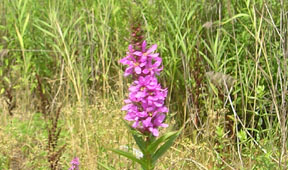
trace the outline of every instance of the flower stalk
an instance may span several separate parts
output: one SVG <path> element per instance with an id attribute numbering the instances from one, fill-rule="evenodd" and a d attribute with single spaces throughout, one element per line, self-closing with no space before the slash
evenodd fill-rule
<path id="1" fill-rule="evenodd" d="M 165 101 L 168 92 L 167 88 L 162 88 L 161 84 L 158 81 L 157 77 L 163 69 L 162 60 L 159 53 L 156 53 L 157 48 L 157 44 L 152 45 L 149 49 L 146 41 L 143 36 L 143 32 L 137 23 L 137 27 L 132 27 L 132 39 L 131 43 L 128 47 L 128 51 L 126 56 L 120 60 L 120 63 L 127 66 L 124 73 L 124 77 L 131 76 L 132 78 L 132 82 L 129 88 L 129 93 L 128 98 L 124 100 L 125 104 L 121 110 L 126 112 L 125 120 L 133 123 L 131 125 L 125 122 L 131 133 L 135 141 L 143 155 L 144 156 L 140 158 L 129 152 L 116 149 L 110 149 L 110 150 L 131 160 L 140 164 L 143 170 L 153 170 L 155 167 L 156 161 L 170 148 L 180 133 L 180 131 L 168 132 L 159 137 L 159 128 L 162 127 L 166 128 L 169 125 L 164 123 L 168 110 L 168 109 L 165 105 Z"/>
<path id="2" fill-rule="evenodd" d="M 127 55 L 119 61 L 121 63 L 128 66 L 124 72 L 124 76 L 132 76 L 133 81 L 129 88 L 129 92 L 128 99 L 124 99 L 125 105 L 121 110 L 126 111 L 125 120 L 132 122 L 132 126 L 126 123 L 130 130 L 136 143 L 144 156 L 140 158 L 136 157 L 133 153 L 122 151 L 123 150 L 111 149 L 111 150 L 116 153 L 126 157 L 140 164 L 143 170 L 153 170 L 155 167 L 156 161 L 170 148 L 181 131 L 169 132 L 159 137 L 159 127 L 168 127 L 168 124 L 163 123 L 169 110 L 165 105 L 165 99 L 167 95 L 167 89 L 163 89 L 158 81 L 156 76 L 163 70 L 162 59 L 159 55 L 159 53 L 155 53 L 157 48 L 157 44 L 152 45 L 150 48 L 147 48 L 147 43 L 145 40 L 141 43 L 137 43 L 136 41 L 129 45 Z M 139 35 L 134 32 L 132 35 L 137 41 L 143 37 L 137 38 Z M 141 29 L 135 29 L 139 31 Z"/>

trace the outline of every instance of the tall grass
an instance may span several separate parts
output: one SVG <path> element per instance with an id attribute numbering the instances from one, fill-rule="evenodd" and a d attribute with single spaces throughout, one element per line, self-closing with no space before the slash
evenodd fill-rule
<path id="1" fill-rule="evenodd" d="M 174 129 L 186 123 L 186 128 L 182 136 L 183 145 L 179 142 L 178 148 L 189 148 L 187 140 L 192 143 L 190 156 L 199 158 L 200 166 L 211 167 L 255 169 L 263 167 L 286 169 L 287 151 L 287 89 L 288 85 L 287 58 L 287 14 L 288 6 L 284 0 L 258 0 L 200 0 L 196 1 L 186 0 L 147 0 L 143 1 L 91 0 L 60 1 L 56 0 L 41 1 L 25 0 L 1 0 L 0 5 L 0 75 L 1 79 L 0 90 L 4 97 L 9 85 L 17 102 L 17 107 L 23 115 L 38 107 L 36 74 L 43 78 L 42 84 L 51 101 L 51 111 L 59 100 L 68 106 L 76 106 L 81 109 L 72 117 L 78 120 L 68 118 L 68 125 L 82 128 L 85 150 L 91 150 L 93 146 L 90 142 L 90 125 L 87 119 L 91 113 L 86 109 L 90 105 L 109 101 L 115 103 L 122 101 L 126 94 L 126 81 L 122 77 L 122 69 L 118 62 L 124 55 L 129 42 L 129 31 L 133 9 L 138 11 L 148 43 L 156 42 L 159 46 L 159 51 L 164 61 L 165 73 L 160 79 L 168 87 L 169 94 L 167 102 L 171 111 L 168 121 L 175 122 Z M 198 150 L 209 150 L 209 154 Z M 109 163 L 110 159 L 101 163 Z M 183 157 L 184 162 L 190 161 Z M 72 136 L 74 131 L 70 129 Z"/>

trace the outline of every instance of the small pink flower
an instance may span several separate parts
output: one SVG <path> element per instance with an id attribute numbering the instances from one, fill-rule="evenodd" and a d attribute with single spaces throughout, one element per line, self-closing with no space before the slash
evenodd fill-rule
<path id="1" fill-rule="evenodd" d="M 70 170 L 79 170 L 79 166 L 80 164 L 79 159 L 80 158 L 76 157 L 70 162 L 71 166 L 69 169 Z"/>

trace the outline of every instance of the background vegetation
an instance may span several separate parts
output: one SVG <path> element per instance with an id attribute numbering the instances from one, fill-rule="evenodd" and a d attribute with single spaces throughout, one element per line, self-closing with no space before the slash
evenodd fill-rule
<path id="1" fill-rule="evenodd" d="M 132 18 L 136 16 L 142 25 L 148 44 L 158 43 L 158 51 L 163 58 L 164 72 L 160 78 L 164 87 L 168 87 L 169 94 L 167 101 L 170 111 L 167 121 L 172 129 L 176 129 L 185 124 L 185 129 L 174 146 L 159 163 L 159 169 L 287 169 L 287 89 L 288 85 L 287 58 L 287 17 L 288 4 L 283 0 L 145 0 L 60 0 L 0 0 L 0 89 L 1 94 L 0 105 L 0 169 L 50 169 L 56 163 L 60 169 L 68 169 L 70 160 L 77 155 L 80 159 L 80 169 L 103 169 L 108 166 L 117 169 L 138 169 L 136 165 L 107 151 L 107 147 L 133 146 L 132 139 L 121 120 L 125 114 L 120 109 L 127 94 L 127 78 L 123 78 L 123 69 L 118 60 L 124 56 L 129 44 Z"/>

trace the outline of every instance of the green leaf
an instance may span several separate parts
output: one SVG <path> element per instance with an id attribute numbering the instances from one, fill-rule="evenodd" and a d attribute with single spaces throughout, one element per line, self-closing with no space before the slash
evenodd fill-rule
<path id="1" fill-rule="evenodd" d="M 23 28 L 21 32 L 22 37 L 23 36 L 27 27 L 29 20 L 30 16 L 28 13 L 24 23 Z"/>
<path id="2" fill-rule="evenodd" d="M 227 21 L 222 22 L 222 25 L 224 25 L 237 18 L 242 17 L 249 17 L 249 15 L 244 13 L 240 13 L 242 14 L 238 14 L 234 16 L 233 17 L 226 20 Z"/>
<path id="3" fill-rule="evenodd" d="M 154 153 L 160 144 L 168 139 L 172 136 L 176 134 L 178 131 L 173 131 L 175 132 L 169 132 L 165 134 L 153 142 L 148 146 L 147 151 L 149 153 Z"/>
<path id="4" fill-rule="evenodd" d="M 138 133 L 138 131 L 134 130 L 128 123 L 123 120 L 123 121 L 128 128 L 129 128 L 134 139 L 139 148 L 142 152 L 143 153 L 147 152 L 146 151 L 145 146 L 145 142 L 142 137 L 141 134 Z"/>
<path id="5" fill-rule="evenodd" d="M 18 38 L 21 48 L 21 50 L 24 50 L 24 43 L 23 38 L 19 31 L 18 27 L 17 27 L 15 23 L 15 27 Z"/>
<path id="6" fill-rule="evenodd" d="M 101 163 L 102 162 L 98 162 L 99 165 L 107 170 L 115 170 L 115 168 L 112 168 L 106 165 Z"/>
<path id="7" fill-rule="evenodd" d="M 140 134 L 135 134 L 132 130 L 132 135 L 134 139 L 140 150 L 144 153 L 146 152 L 145 146 L 145 142 L 141 136 L 138 135 Z"/>
<path id="8" fill-rule="evenodd" d="M 178 131 L 178 132 L 170 136 L 166 142 L 160 147 L 152 157 L 152 163 L 155 164 L 158 159 L 171 147 L 178 136 L 180 134 L 181 130 Z"/>
<path id="9" fill-rule="evenodd" d="M 211 60 L 206 56 L 203 52 L 199 51 L 199 54 L 202 55 L 207 62 L 214 71 L 215 69 L 215 67 Z"/>
<path id="10" fill-rule="evenodd" d="M 108 149 L 110 150 L 129 159 L 140 164 L 141 166 L 146 167 L 146 166 L 145 162 L 139 159 L 138 159 L 131 153 L 116 149 Z"/>
<path id="11" fill-rule="evenodd" d="M 56 36 L 52 33 L 41 27 L 35 24 L 33 24 L 35 27 L 44 33 L 56 39 Z"/>

